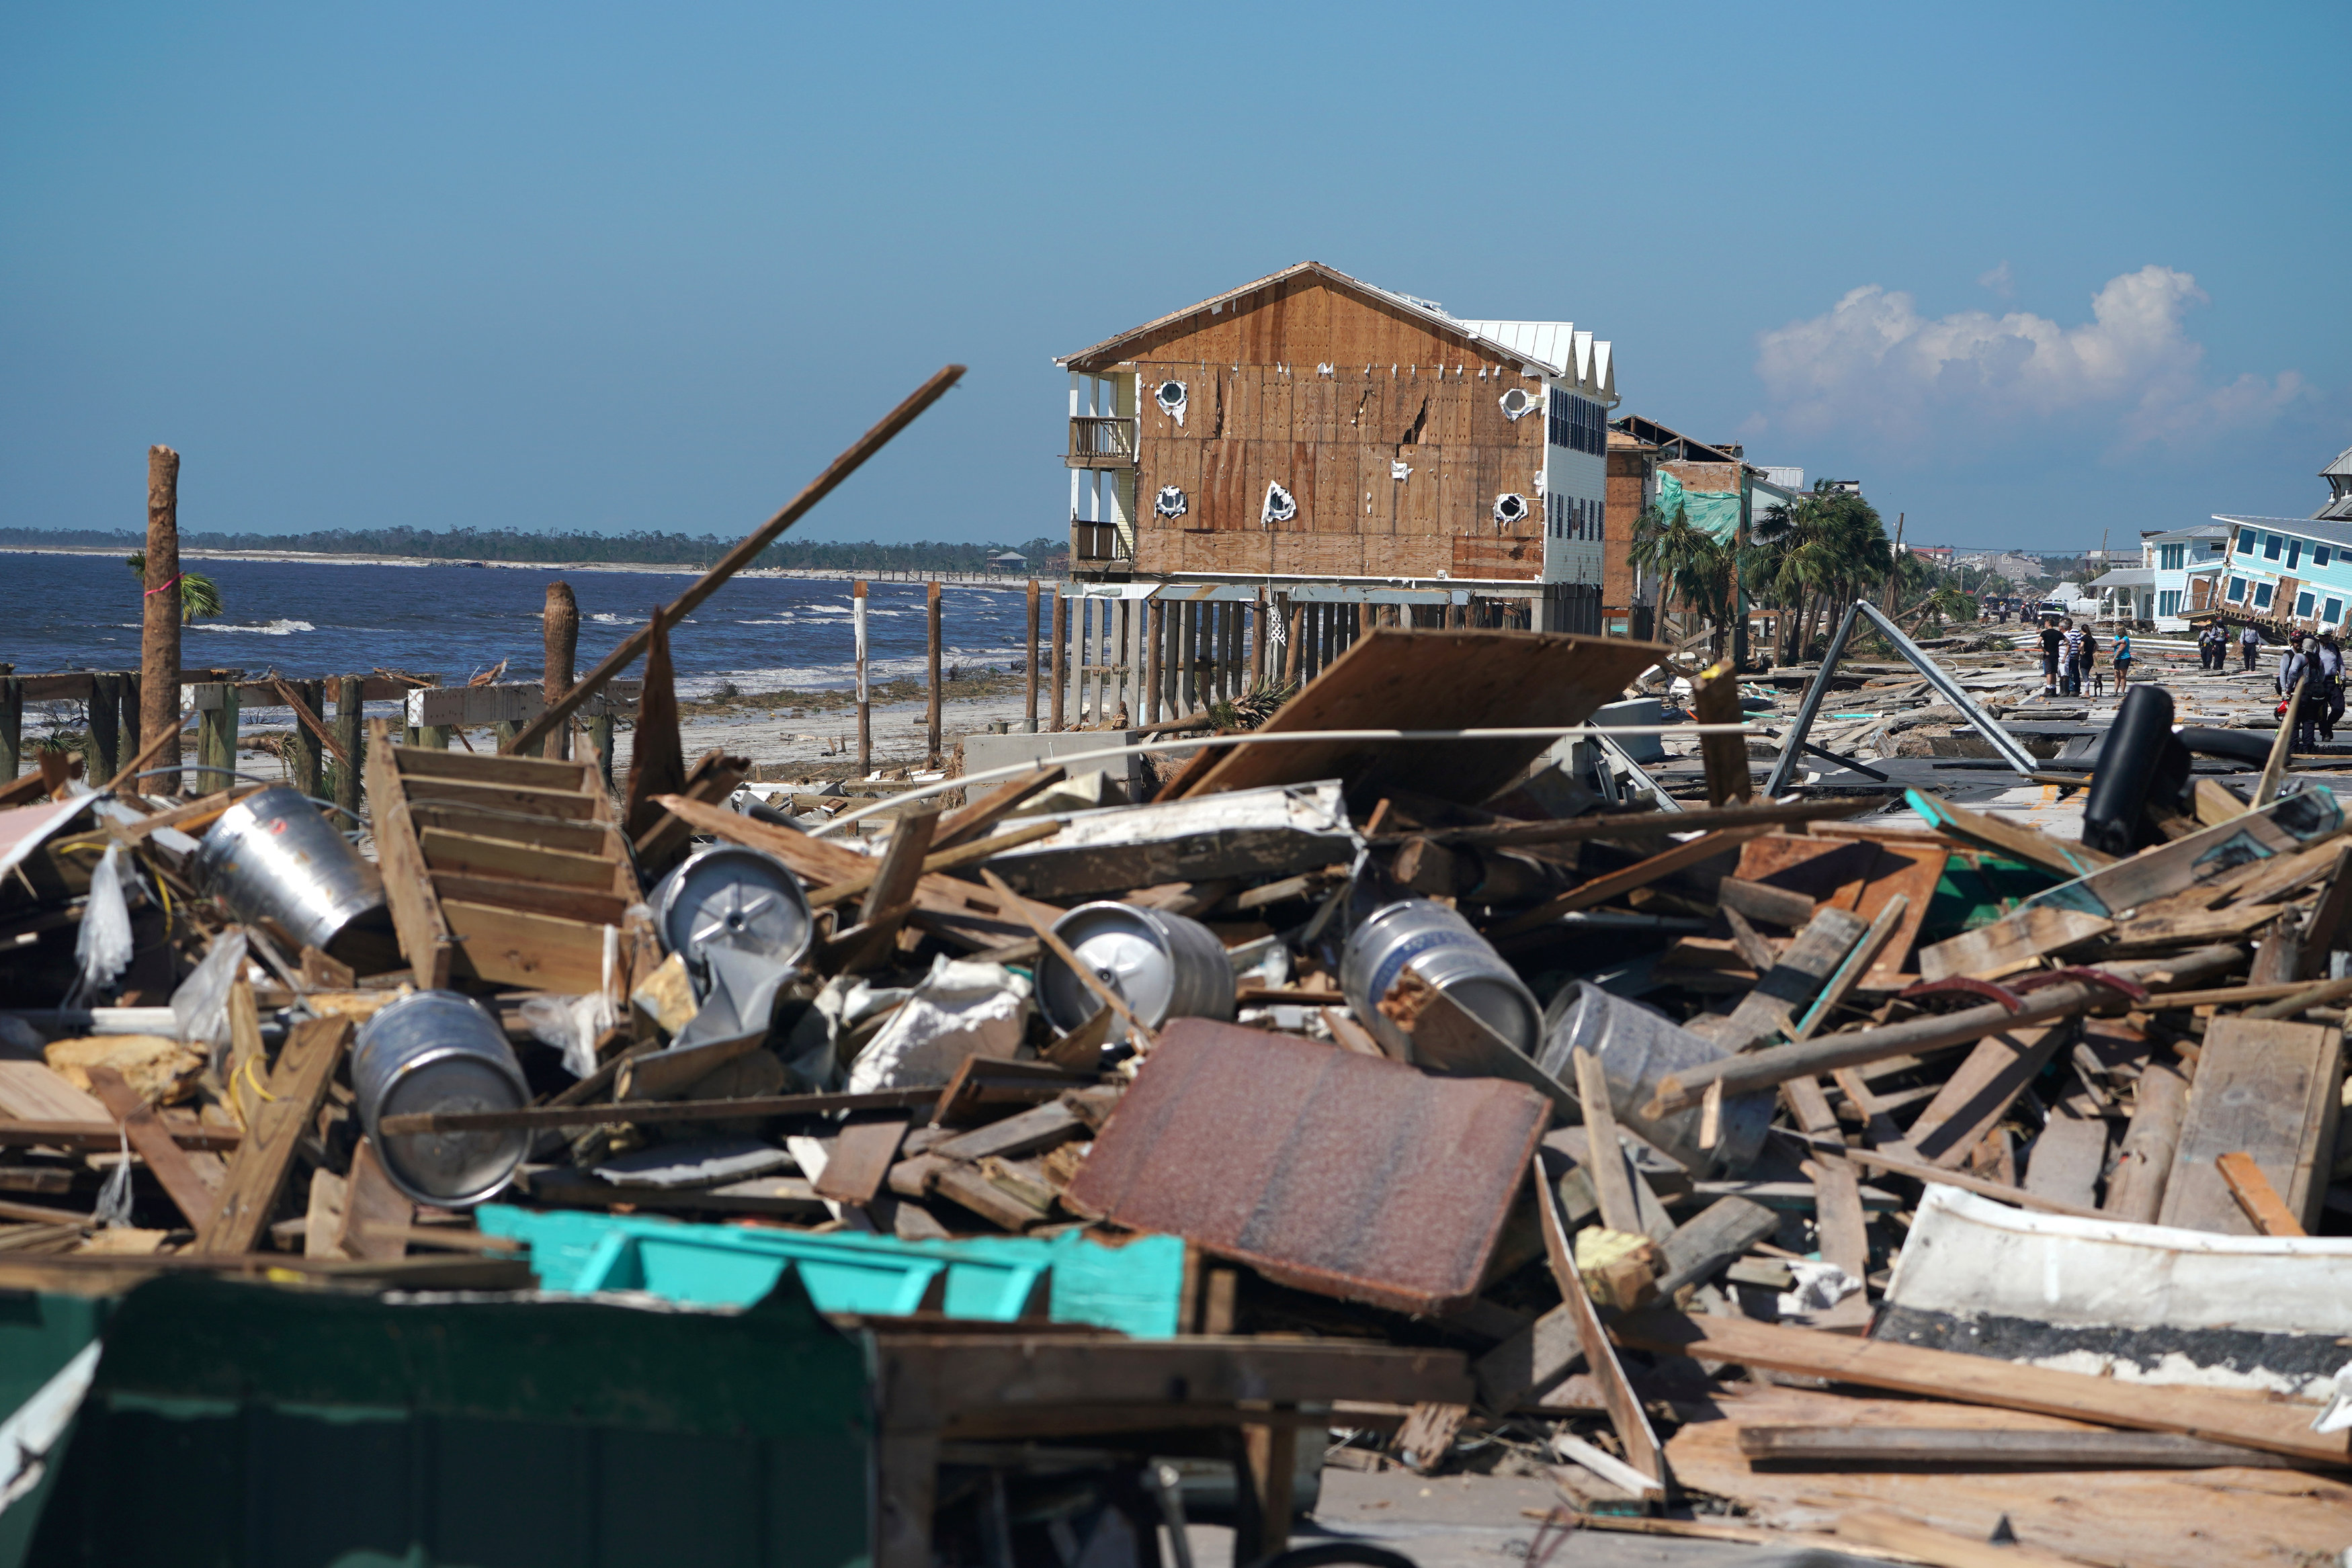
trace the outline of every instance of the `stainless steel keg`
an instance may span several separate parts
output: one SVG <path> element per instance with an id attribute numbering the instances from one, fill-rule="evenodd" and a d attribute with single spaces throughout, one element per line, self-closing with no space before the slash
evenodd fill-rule
<path id="1" fill-rule="evenodd" d="M 1664 1078 L 1716 1061 L 1729 1053 L 1711 1040 L 1679 1026 L 1654 1009 L 1585 981 L 1577 981 L 1555 1001 L 1538 1062 L 1572 1094 L 1577 1091 L 1572 1052 L 1580 1048 L 1595 1055 L 1602 1067 L 1615 1119 L 1690 1171 L 1744 1173 L 1756 1160 L 1775 1112 L 1776 1097 L 1769 1092 L 1726 1097 L 1716 1146 L 1705 1150 L 1699 1144 L 1703 1111 L 1696 1107 L 1654 1119 L 1643 1113 Z"/>
<path id="2" fill-rule="evenodd" d="M 1355 1016 L 1392 1055 L 1410 1061 L 1410 1040 L 1378 1007 L 1407 969 L 1493 1028 L 1502 1038 L 1530 1057 L 1541 1038 L 1541 1008 L 1512 967 L 1458 914 L 1433 901 L 1414 897 L 1382 906 L 1351 930 L 1341 956 L 1340 988 Z"/>
<path id="3" fill-rule="evenodd" d="M 1200 1017 L 1229 1021 L 1235 1016 L 1235 977 L 1223 944 L 1208 927 L 1185 916 L 1112 901 L 1077 904 L 1055 923 L 1055 934 L 1147 1027 L 1155 1029 L 1172 1017 Z M 1037 974 L 1038 1001 L 1047 1021 L 1065 1033 L 1087 1020 L 1102 1005 L 1097 995 L 1050 949 L 1040 957 Z M 1115 1042 L 1127 1038 L 1124 1023 L 1114 1023 L 1109 1039 Z"/>
<path id="4" fill-rule="evenodd" d="M 326 951 L 348 927 L 384 908 L 384 894 L 377 867 L 365 861 L 315 805 L 291 786 L 272 786 L 251 794 L 229 808 L 205 834 L 189 864 L 196 886 L 244 923 L 271 917 L 301 942 Z"/>
<path id="5" fill-rule="evenodd" d="M 761 850 L 722 843 L 698 851 L 662 879 L 649 903 L 667 950 L 684 955 L 699 996 L 708 994 L 709 974 L 705 953 L 713 946 L 726 946 L 789 968 L 805 955 L 814 934 L 814 919 L 797 879 L 782 861 Z"/>
<path id="6" fill-rule="evenodd" d="M 530 1149 L 530 1134 L 521 1129 L 383 1136 L 382 1119 L 395 1114 L 518 1110 L 531 1098 L 518 1061 L 497 1018 L 478 1003 L 453 991 L 415 992 L 380 1009 L 358 1030 L 352 1068 L 362 1121 L 393 1184 L 414 1201 L 442 1207 L 465 1207 L 485 1200 L 504 1188 Z"/>

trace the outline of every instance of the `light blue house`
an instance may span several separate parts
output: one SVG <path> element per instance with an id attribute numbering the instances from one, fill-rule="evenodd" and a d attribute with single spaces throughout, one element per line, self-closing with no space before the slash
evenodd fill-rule
<path id="1" fill-rule="evenodd" d="M 2218 578 L 2218 600 L 2199 608 L 2217 610 L 2224 619 L 2252 622 L 2277 633 L 2345 629 L 2352 601 L 2352 447 L 2320 472 L 2332 490 L 2328 503 L 2311 517 L 2295 519 L 2214 514 L 2214 521 L 2230 528 L 2229 548 Z"/>

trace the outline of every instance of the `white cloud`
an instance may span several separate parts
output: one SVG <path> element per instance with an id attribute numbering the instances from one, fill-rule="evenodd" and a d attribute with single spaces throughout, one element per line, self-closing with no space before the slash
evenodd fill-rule
<path id="1" fill-rule="evenodd" d="M 1995 267 L 1979 276 L 1976 280 L 1979 286 L 1987 288 L 2003 298 L 2012 298 L 2014 291 L 2012 275 L 2010 263 L 2005 259 Z"/>
<path id="2" fill-rule="evenodd" d="M 2294 371 L 2268 380 L 2250 373 L 2224 385 L 2208 386 L 2198 376 L 2205 350 L 2182 328 L 2187 310 L 2208 298 L 2188 273 L 2152 265 L 2111 279 L 2093 298 L 2091 321 L 2069 328 L 2033 313 L 1965 311 L 1932 319 L 1919 315 L 1913 296 L 1873 285 L 1853 289 L 1826 314 L 1760 334 L 1757 370 L 1775 402 L 1773 423 L 1800 434 L 1860 429 L 1897 440 L 1915 440 L 1932 429 L 1975 428 L 2078 413 L 2112 419 L 2116 444 L 2126 449 L 2152 442 L 2182 443 L 2265 422 L 2310 391 Z M 2007 263 L 1979 281 L 2007 283 Z"/>

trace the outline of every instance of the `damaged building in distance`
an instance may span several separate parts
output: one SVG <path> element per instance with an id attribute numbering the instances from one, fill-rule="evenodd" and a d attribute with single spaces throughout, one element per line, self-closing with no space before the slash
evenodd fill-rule
<path id="1" fill-rule="evenodd" d="M 1056 361 L 1068 371 L 1073 573 L 1107 597 L 1139 598 L 1173 582 L 1251 597 L 1269 587 L 1289 601 L 1378 605 L 1382 619 L 1424 624 L 1475 622 L 1600 632 L 1605 539 L 1632 527 L 1608 507 L 1608 412 L 1618 401 L 1609 344 L 1567 322 L 1457 319 L 1433 303 L 1374 287 L 1308 261 L 1177 311 Z"/>

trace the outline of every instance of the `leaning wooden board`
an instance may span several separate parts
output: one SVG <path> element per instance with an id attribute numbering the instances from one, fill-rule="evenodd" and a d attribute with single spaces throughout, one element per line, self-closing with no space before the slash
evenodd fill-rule
<path id="1" fill-rule="evenodd" d="M 2316 1230 L 2335 1154 L 2345 1064 L 2342 1031 L 2335 1027 L 2218 1016 L 2207 1027 L 2158 1223 L 2163 1225 L 2241 1235 L 2257 1234 L 2213 1164 L 2222 1154 L 2248 1153 L 2306 1230 Z"/>
<path id="2" fill-rule="evenodd" d="M 2347 821 L 2332 791 L 2321 787 L 2283 798 L 2260 810 L 2153 848 L 2028 899 L 2029 905 L 2073 909 L 2109 918 L 2233 871 L 2252 862 L 2296 853 L 2343 832 Z"/>

